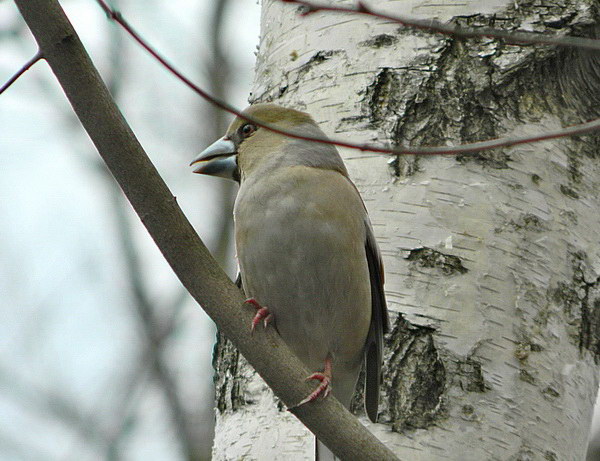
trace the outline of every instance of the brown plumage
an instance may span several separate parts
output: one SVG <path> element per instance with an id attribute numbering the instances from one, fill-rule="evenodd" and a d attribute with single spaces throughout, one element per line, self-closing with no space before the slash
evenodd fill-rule
<path id="1" fill-rule="evenodd" d="M 194 160 L 195 172 L 228 177 L 241 181 L 234 210 L 236 248 L 244 291 L 273 314 L 273 325 L 292 350 L 311 371 L 324 370 L 326 361 L 331 360 L 331 392 L 348 408 L 363 361 L 366 357 L 365 408 L 370 419 L 376 422 L 382 359 L 382 335 L 388 330 L 388 319 L 383 287 L 383 273 L 381 259 L 365 207 L 335 147 L 286 137 L 236 117 L 223 138 L 208 148 Z M 257 104 L 246 109 L 245 114 L 277 127 L 312 136 L 325 136 L 308 114 L 272 104 Z M 318 459 L 332 459 L 331 452 L 318 445 Z"/>

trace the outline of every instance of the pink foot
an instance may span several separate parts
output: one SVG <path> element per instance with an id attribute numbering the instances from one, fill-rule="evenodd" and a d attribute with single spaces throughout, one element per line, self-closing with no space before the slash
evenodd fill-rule
<path id="1" fill-rule="evenodd" d="M 252 321 L 251 332 L 253 333 L 256 327 L 262 320 L 265 328 L 267 327 L 269 323 L 273 320 L 273 316 L 267 308 L 262 306 L 253 298 L 250 298 L 244 301 L 245 304 L 250 304 L 255 307 L 257 311 L 255 316 Z"/>
<path id="2" fill-rule="evenodd" d="M 298 407 L 315 400 L 319 397 L 326 398 L 331 393 L 332 385 L 331 387 L 332 371 L 332 360 L 329 354 L 325 362 L 325 368 L 323 372 L 316 372 L 305 379 L 308 380 L 318 380 L 321 382 L 317 388 L 310 394 L 295 406 Z"/>

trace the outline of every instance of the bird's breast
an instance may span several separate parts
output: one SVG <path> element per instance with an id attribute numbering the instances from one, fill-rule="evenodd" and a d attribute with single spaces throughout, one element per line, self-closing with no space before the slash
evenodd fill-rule
<path id="1" fill-rule="evenodd" d="M 339 365 L 360 362 L 371 316 L 369 276 L 364 246 L 365 242 L 364 211 L 360 198 L 348 179 L 337 172 L 304 167 L 290 167 L 290 171 L 278 172 L 253 182 L 242 184 L 235 204 L 235 222 L 236 248 L 246 294 L 255 298 L 274 313 L 276 326 L 282 337 L 309 368 L 320 368 L 327 353 L 332 353 Z"/>

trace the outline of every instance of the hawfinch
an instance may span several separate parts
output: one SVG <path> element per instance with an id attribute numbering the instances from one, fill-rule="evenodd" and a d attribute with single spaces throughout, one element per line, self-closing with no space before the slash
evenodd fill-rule
<path id="1" fill-rule="evenodd" d="M 233 179 L 240 183 L 234 208 L 235 242 L 243 289 L 258 310 L 252 327 L 261 321 L 272 323 L 285 342 L 309 369 L 316 371 L 309 378 L 321 381 L 319 385 L 300 405 L 332 392 L 344 406 L 349 407 L 364 358 L 366 362 L 365 409 L 372 422 L 377 420 L 382 357 L 383 334 L 388 331 L 388 317 L 383 288 L 383 269 L 380 255 L 365 207 L 336 148 L 332 145 L 296 139 L 275 133 L 238 117 L 230 125 L 224 137 L 216 141 L 193 160 L 194 172 Z M 247 108 L 243 114 L 277 128 L 308 136 L 326 138 L 309 114 L 272 104 L 256 104 Z M 316 459 L 324 459 L 332 454 L 318 443 Z"/>

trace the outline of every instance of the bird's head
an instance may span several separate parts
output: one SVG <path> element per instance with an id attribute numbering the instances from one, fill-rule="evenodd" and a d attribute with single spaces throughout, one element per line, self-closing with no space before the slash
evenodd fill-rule
<path id="1" fill-rule="evenodd" d="M 218 176 L 239 181 L 256 171 L 284 166 L 302 165 L 336 170 L 346 175 L 346 170 L 336 148 L 329 145 L 291 138 L 258 126 L 242 117 L 236 117 L 230 125 L 225 135 L 201 152 L 191 163 L 195 173 Z M 325 138 L 325 136 L 311 116 L 303 112 L 268 103 L 249 106 L 242 114 L 278 129 L 308 136 Z"/>

